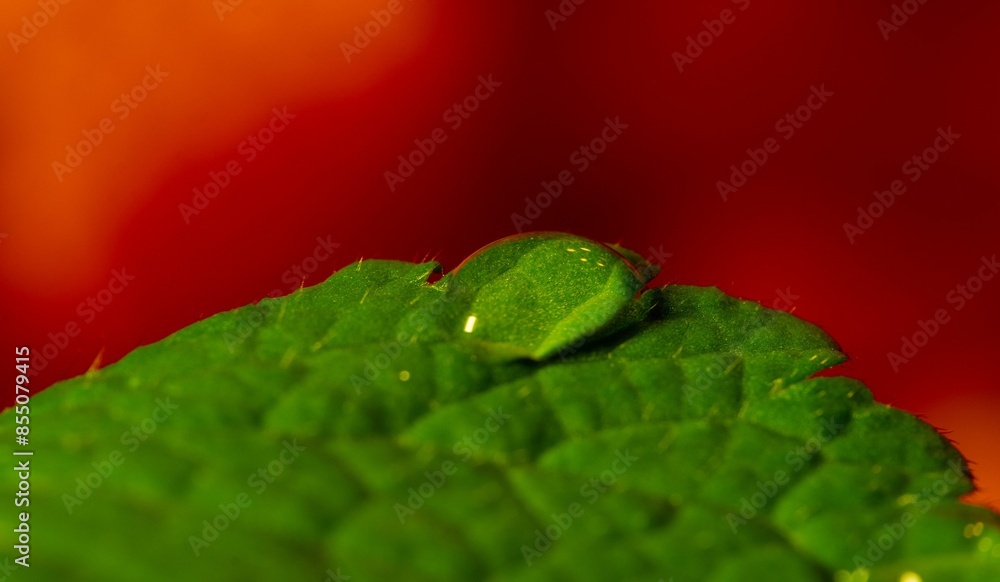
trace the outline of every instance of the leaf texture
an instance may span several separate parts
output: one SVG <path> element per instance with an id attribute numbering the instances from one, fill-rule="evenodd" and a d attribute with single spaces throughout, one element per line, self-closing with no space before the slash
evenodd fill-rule
<path id="1" fill-rule="evenodd" d="M 821 330 L 788 314 L 730 297 L 714 289 L 678 285 L 644 288 L 654 270 L 630 251 L 563 234 L 529 234 L 491 244 L 433 284 L 426 282 L 439 265 L 366 260 L 344 268 L 322 284 L 202 320 L 101 370 L 56 385 L 31 400 L 31 489 L 30 510 L 31 568 L 13 567 L 12 579 L 129 581 L 224 580 L 554 580 L 1000 581 L 1000 531 L 996 514 L 958 501 L 973 488 L 966 462 L 934 429 L 907 413 L 874 402 L 868 389 L 854 379 L 813 375 L 845 360 L 837 345 Z M 4 511 L 0 523 L 13 547 L 17 513 Z M 0 416 L 0 434 L 14 433 L 14 410 Z M 5 470 L 0 481 L 7 492 L 17 491 L 17 473 Z"/>

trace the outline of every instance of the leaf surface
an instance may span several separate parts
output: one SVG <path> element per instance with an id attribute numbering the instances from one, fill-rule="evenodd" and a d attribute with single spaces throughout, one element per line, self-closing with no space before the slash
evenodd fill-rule
<path id="1" fill-rule="evenodd" d="M 958 501 L 973 488 L 965 461 L 934 429 L 910 415 L 875 402 L 867 388 L 853 379 L 813 375 L 845 360 L 837 345 L 819 329 L 792 316 L 703 287 L 644 288 L 654 271 L 632 252 L 567 235 L 534 234 L 499 241 L 431 285 L 427 281 L 438 265 L 366 260 L 346 267 L 320 285 L 207 318 L 100 370 L 54 386 L 31 400 L 31 568 L 13 567 L 15 579 L 130 580 L 542 580 L 683 580 L 990 581 L 1000 579 L 1000 531 L 996 514 Z M 0 434 L 14 433 L 14 409 L 0 415 Z M 17 490 L 17 473 L 5 470 L 0 478 L 5 491 Z M 17 514 L 0 513 L 0 528 L 12 533 Z"/>

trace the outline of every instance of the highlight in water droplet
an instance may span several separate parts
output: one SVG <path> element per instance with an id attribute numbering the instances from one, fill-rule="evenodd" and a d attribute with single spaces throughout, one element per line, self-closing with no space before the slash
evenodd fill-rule
<path id="1" fill-rule="evenodd" d="M 963 530 L 963 534 L 965 538 L 977 537 L 983 533 L 984 529 L 984 524 L 981 522 L 972 523 L 966 524 Z"/>

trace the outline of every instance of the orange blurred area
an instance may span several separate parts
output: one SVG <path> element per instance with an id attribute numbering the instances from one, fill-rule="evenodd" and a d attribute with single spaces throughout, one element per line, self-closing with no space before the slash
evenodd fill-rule
<path id="1" fill-rule="evenodd" d="M 170 170 L 229 147 L 269 120 L 272 107 L 333 98 L 359 89 L 419 55 L 426 42 L 433 5 L 396 0 L 396 15 L 387 11 L 387 1 L 318 2 L 301 0 L 281 3 L 192 0 L 173 2 L 48 2 L 59 9 L 50 17 L 35 0 L 16 0 L 0 8 L 0 30 L 8 31 L 9 46 L 0 52 L 0 67 L 7 82 L 0 99 L 3 110 L 18 114 L 3 116 L 0 168 L 0 216 L 18 218 L 3 225 L 11 240 L 30 239 L 14 253 L 0 253 L 0 277 L 36 295 L 51 296 L 79 293 L 99 282 L 110 269 L 106 262 L 121 225 Z M 372 10 L 389 20 L 392 30 L 363 50 L 364 67 L 350 67 L 340 44 L 373 19 Z"/>
<path id="2" fill-rule="evenodd" d="M 1000 468 L 995 461 L 997 441 L 984 427 L 992 426 L 996 421 L 997 395 L 976 395 L 962 396 L 932 405 L 924 419 L 936 427 L 949 427 L 944 432 L 960 449 L 969 460 L 978 490 L 967 498 L 969 502 L 992 507 L 1000 511 Z"/>

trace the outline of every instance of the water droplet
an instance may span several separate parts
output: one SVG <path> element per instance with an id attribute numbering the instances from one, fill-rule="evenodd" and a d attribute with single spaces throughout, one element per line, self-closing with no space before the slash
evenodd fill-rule
<path id="1" fill-rule="evenodd" d="M 474 329 L 477 318 L 475 315 L 470 315 L 467 319 L 463 330 L 467 333 L 472 333 Z"/>
<path id="2" fill-rule="evenodd" d="M 523 357 L 542 359 L 581 348 L 590 337 L 600 334 L 622 321 L 621 316 L 634 302 L 647 281 L 632 262 L 615 249 L 580 237 L 556 233 L 528 233 L 503 239 L 476 252 L 455 269 L 446 280 L 448 311 L 444 318 L 459 337 L 475 340 L 489 347 L 491 354 L 502 357 Z"/>
<path id="3" fill-rule="evenodd" d="M 410 372 L 406 370 L 401 370 L 403 371 L 400 371 L 398 376 L 401 381 L 405 382 L 409 380 L 411 376 Z"/>

